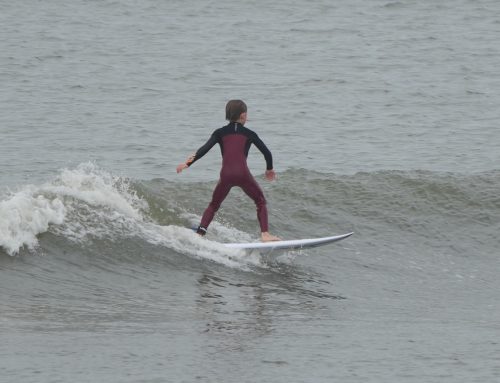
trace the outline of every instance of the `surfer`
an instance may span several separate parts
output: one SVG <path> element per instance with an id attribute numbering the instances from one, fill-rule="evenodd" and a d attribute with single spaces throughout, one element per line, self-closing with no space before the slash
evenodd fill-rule
<path id="1" fill-rule="evenodd" d="M 247 105 L 241 100 L 230 100 L 226 105 L 226 118 L 229 124 L 214 131 L 209 140 L 183 163 L 179 164 L 176 169 L 178 174 L 189 167 L 196 161 L 203 157 L 215 144 L 219 143 L 222 154 L 222 167 L 218 183 L 214 190 L 211 201 L 203 215 L 197 233 L 202 236 L 206 234 L 208 226 L 232 187 L 238 186 L 253 200 L 257 208 L 257 216 L 261 231 L 261 240 L 264 242 L 281 240 L 268 232 L 268 214 L 264 195 L 260 187 L 252 175 L 247 165 L 247 157 L 251 144 L 255 145 L 264 156 L 266 163 L 265 178 L 272 182 L 276 177 L 273 167 L 272 154 L 256 133 L 244 126 L 247 120 Z"/>

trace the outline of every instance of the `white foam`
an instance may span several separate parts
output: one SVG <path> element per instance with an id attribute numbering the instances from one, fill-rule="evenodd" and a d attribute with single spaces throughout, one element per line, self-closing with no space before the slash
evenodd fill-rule
<path id="1" fill-rule="evenodd" d="M 149 242 L 153 244 L 166 246 L 180 253 L 199 258 L 216 262 L 229 267 L 247 270 L 250 265 L 264 267 L 258 254 L 249 254 L 243 250 L 239 249 L 232 249 L 225 247 L 222 243 L 198 236 L 190 229 L 185 228 L 172 225 L 168 226 L 163 226 L 152 224 L 141 225 L 141 237 Z"/>
<path id="2" fill-rule="evenodd" d="M 80 164 L 76 169 L 68 169 L 62 170 L 59 176 L 52 181 L 39 186 L 28 185 L 0 202 L 0 244 L 10 255 L 14 255 L 24 246 L 33 249 L 38 244 L 37 235 L 48 231 L 50 226 L 54 233 L 62 235 L 71 240 L 83 240 L 89 236 L 105 237 L 132 229 L 140 222 L 144 220 L 141 210 L 147 210 L 147 204 L 135 195 L 129 191 L 129 186 L 124 179 L 112 176 L 92 163 Z"/>
<path id="3" fill-rule="evenodd" d="M 38 243 L 36 236 L 40 233 L 46 232 L 50 224 L 62 224 L 66 211 L 64 206 L 59 198 L 48 198 L 39 193 L 34 187 L 29 186 L 23 190 L 13 195 L 6 200 L 0 201 L 0 246 L 3 247 L 8 254 L 13 255 L 17 253 L 21 247 L 26 246 L 32 250 Z"/>

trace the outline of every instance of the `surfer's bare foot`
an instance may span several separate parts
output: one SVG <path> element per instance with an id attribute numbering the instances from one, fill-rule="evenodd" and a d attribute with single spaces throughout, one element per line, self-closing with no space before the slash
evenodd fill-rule
<path id="1" fill-rule="evenodd" d="M 206 234 L 207 230 L 208 229 L 200 225 L 197 229 L 196 232 L 200 237 L 204 237 Z"/>
<path id="2" fill-rule="evenodd" d="M 282 239 L 278 237 L 270 234 L 269 232 L 262 232 L 261 235 L 261 240 L 262 242 L 279 241 Z"/>

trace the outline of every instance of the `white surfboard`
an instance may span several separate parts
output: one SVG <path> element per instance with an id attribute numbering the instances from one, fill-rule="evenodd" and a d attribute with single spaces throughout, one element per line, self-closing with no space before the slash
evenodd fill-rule
<path id="1" fill-rule="evenodd" d="M 249 243 L 227 243 L 223 245 L 230 248 L 250 250 L 270 251 L 280 249 L 293 250 L 321 246 L 344 239 L 352 235 L 353 231 L 345 234 L 333 236 L 319 238 L 277 241 Z"/>

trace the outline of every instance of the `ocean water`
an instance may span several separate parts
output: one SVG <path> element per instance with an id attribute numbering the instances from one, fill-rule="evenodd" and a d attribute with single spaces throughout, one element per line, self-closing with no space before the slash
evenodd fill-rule
<path id="1" fill-rule="evenodd" d="M 430 1 L 244 1 L 30 1 L 0 2 L 0 141 L 0 382 L 496 382 L 500 380 L 500 281 L 500 108 L 500 2 L 484 0 Z M 268 200 L 271 231 L 284 238 L 304 238 L 354 232 L 354 236 L 333 245 L 296 252 L 277 252 L 266 256 L 223 248 L 221 242 L 256 241 L 259 233 L 253 203 L 238 188 L 232 191 L 203 240 L 188 228 L 198 222 L 217 180 L 221 155 L 217 147 L 179 176 L 174 167 L 203 144 L 213 130 L 224 124 L 224 104 L 231 98 L 243 98 L 249 106 L 248 127 L 255 130 L 273 152 L 277 181 L 270 183 L 263 178 L 264 160 L 254 147 L 248 161 Z"/>

